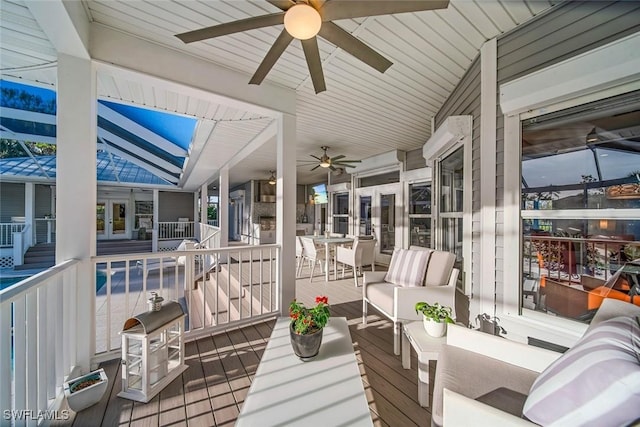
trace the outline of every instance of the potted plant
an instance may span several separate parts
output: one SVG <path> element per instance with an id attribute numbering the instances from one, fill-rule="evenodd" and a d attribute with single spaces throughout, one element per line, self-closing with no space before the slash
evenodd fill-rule
<path id="1" fill-rule="evenodd" d="M 453 310 L 449 307 L 440 305 L 439 303 L 430 304 L 426 302 L 418 302 L 415 306 L 416 313 L 423 313 L 423 324 L 426 331 L 430 336 L 437 337 L 443 337 L 446 333 L 446 327 L 447 323 L 455 323 L 451 316 Z"/>
<path id="2" fill-rule="evenodd" d="M 289 309 L 289 314 L 291 319 L 290 330 L 291 343 L 295 354 L 303 361 L 311 360 L 318 354 L 322 340 L 323 329 L 330 317 L 328 298 L 325 296 L 319 296 L 315 298 L 316 306 L 308 308 L 303 304 L 294 299 L 291 303 Z"/>
<path id="3" fill-rule="evenodd" d="M 100 401 L 107 389 L 108 379 L 103 368 L 97 370 L 70 380 L 63 384 L 63 389 L 69 406 L 73 411 L 78 412 Z"/>

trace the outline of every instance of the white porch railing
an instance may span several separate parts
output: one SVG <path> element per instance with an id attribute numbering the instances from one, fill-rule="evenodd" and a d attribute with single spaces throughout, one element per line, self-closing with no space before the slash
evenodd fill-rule
<path id="1" fill-rule="evenodd" d="M 54 400 L 61 395 L 61 386 L 76 363 L 77 322 L 76 317 L 77 260 L 69 260 L 0 291 L 0 407 L 3 411 L 3 421 L 11 425 L 4 411 L 9 410 L 9 418 L 13 418 L 16 425 L 36 425 L 38 414 L 53 408 Z M 34 414 L 32 418 L 23 414 Z"/>
<path id="2" fill-rule="evenodd" d="M 0 247 L 13 247 L 13 233 L 18 232 L 22 232 L 26 225 L 25 223 L 17 223 L 14 222 L 10 223 L 0 223 Z"/>
<path id="3" fill-rule="evenodd" d="M 98 281 L 95 304 L 96 326 L 93 364 L 118 357 L 121 344 L 120 332 L 126 320 L 137 314 L 147 311 L 147 301 L 150 291 L 155 291 L 166 300 L 178 300 L 187 314 L 186 339 L 195 339 L 200 336 L 274 316 L 280 310 L 278 274 L 280 251 L 280 245 L 263 245 L 226 248 L 189 250 L 158 253 L 101 256 L 92 258 L 95 265 Z M 209 238 L 216 239 L 217 233 Z"/>
<path id="4" fill-rule="evenodd" d="M 207 220 L 207 224 L 211 226 L 218 227 L 218 220 L 216 219 L 212 220 Z"/>
<path id="5" fill-rule="evenodd" d="M 220 230 L 218 227 L 206 224 L 199 223 L 200 233 L 200 247 L 209 249 L 216 248 L 220 248 Z"/>
<path id="6" fill-rule="evenodd" d="M 158 222 L 158 240 L 195 239 L 195 221 L 175 221 L 173 222 Z"/>
<path id="7" fill-rule="evenodd" d="M 55 243 L 56 218 L 35 218 L 35 227 L 34 240 L 33 244 L 48 243 Z"/>

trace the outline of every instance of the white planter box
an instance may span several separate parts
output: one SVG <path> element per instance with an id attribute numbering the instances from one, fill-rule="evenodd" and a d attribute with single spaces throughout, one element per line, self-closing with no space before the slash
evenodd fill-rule
<path id="1" fill-rule="evenodd" d="M 102 368 L 66 382 L 63 385 L 64 393 L 69 406 L 73 411 L 78 412 L 100 401 L 107 389 L 108 383 L 108 378 Z M 96 378 L 99 382 L 84 388 L 78 389 L 78 386 L 85 381 Z"/>

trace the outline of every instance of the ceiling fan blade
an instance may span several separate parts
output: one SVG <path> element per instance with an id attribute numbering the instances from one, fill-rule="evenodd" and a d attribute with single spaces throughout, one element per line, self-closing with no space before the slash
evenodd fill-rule
<path id="1" fill-rule="evenodd" d="M 279 12 L 271 14 L 259 16 L 230 22 L 200 29 L 175 35 L 185 43 L 189 43 L 230 34 L 241 32 L 248 30 L 272 26 L 275 25 L 280 25 L 284 23 L 284 12 Z"/>
<path id="2" fill-rule="evenodd" d="M 273 66 L 294 38 L 285 30 L 282 31 L 268 52 L 253 76 L 249 82 L 249 84 L 259 84 L 262 82 Z"/>
<path id="3" fill-rule="evenodd" d="M 323 21 L 329 21 L 343 19 L 383 15 L 448 8 L 449 0 L 423 0 L 419 1 L 415 0 L 378 1 L 360 0 L 333 0 L 325 3 L 322 9 L 321 13 Z"/>
<path id="4" fill-rule="evenodd" d="M 344 167 L 352 168 L 356 167 L 355 165 L 344 163 L 338 163 L 339 166 Z M 359 164 L 359 161 L 358 162 Z"/>
<path id="5" fill-rule="evenodd" d="M 320 56 L 316 36 L 306 40 L 301 40 L 305 56 L 308 66 L 310 74 L 316 94 L 325 91 L 326 89 Z"/>
<path id="6" fill-rule="evenodd" d="M 339 156 L 332 157 L 331 160 L 332 162 L 338 160 L 339 160 L 345 157 L 345 155 L 337 155 Z"/>
<path id="7" fill-rule="evenodd" d="M 323 160 L 319 157 L 314 155 L 309 155 L 312 157 L 318 160 L 318 161 L 322 161 Z"/>
<path id="8" fill-rule="evenodd" d="M 335 171 L 336 171 L 336 168 L 333 166 L 331 165 L 329 166 L 330 170 Z"/>
<path id="9" fill-rule="evenodd" d="M 291 0 L 267 0 L 269 3 L 280 9 L 284 11 L 288 10 L 290 7 L 296 4 L 295 1 Z"/>
<path id="10" fill-rule="evenodd" d="M 320 165 L 317 165 L 310 170 L 310 171 L 314 171 L 316 169 L 320 167 Z"/>
<path id="11" fill-rule="evenodd" d="M 323 22 L 319 35 L 343 50 L 380 72 L 384 73 L 393 63 L 381 55 L 364 43 L 337 25 L 331 22 Z M 371 3 L 377 4 L 375 1 Z"/>

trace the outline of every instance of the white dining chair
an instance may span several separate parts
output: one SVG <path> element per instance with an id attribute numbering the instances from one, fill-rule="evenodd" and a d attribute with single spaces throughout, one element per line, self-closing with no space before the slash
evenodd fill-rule
<path id="1" fill-rule="evenodd" d="M 358 274 L 362 274 L 362 268 L 371 264 L 372 271 L 375 271 L 375 263 L 374 261 L 376 240 L 364 240 L 356 239 L 352 248 L 342 247 L 337 247 L 336 252 L 336 262 L 342 264 L 342 278 L 344 278 L 345 270 L 345 266 L 349 266 L 352 267 L 355 286 L 358 287 Z"/>
<path id="2" fill-rule="evenodd" d="M 317 247 L 313 239 L 314 238 L 301 236 L 298 238 L 300 238 L 303 248 L 304 259 L 307 260 L 311 269 L 310 274 L 310 282 L 312 281 L 315 270 L 316 264 L 320 264 L 321 273 L 323 270 L 323 266 L 325 262 L 326 258 L 325 251 L 323 247 Z"/>

